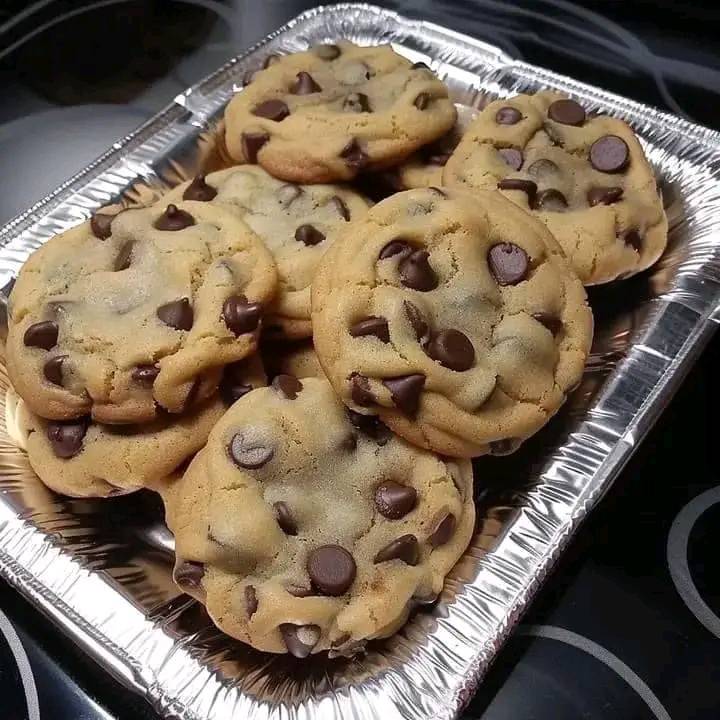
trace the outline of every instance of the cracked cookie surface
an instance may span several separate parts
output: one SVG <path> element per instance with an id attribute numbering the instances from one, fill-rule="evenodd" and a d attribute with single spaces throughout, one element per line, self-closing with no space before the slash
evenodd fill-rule
<path id="1" fill-rule="evenodd" d="M 499 188 L 507 197 L 542 220 L 559 242 L 577 273 L 586 285 L 598 284 L 633 275 L 649 267 L 659 259 L 667 244 L 667 220 L 653 171 L 633 130 L 623 121 L 607 116 L 592 116 L 573 100 L 552 92 L 540 92 L 534 95 L 521 95 L 489 104 L 470 126 L 444 168 L 443 184 L 470 190 Z"/>
<path id="2" fill-rule="evenodd" d="M 213 205 L 225 206 L 234 210 L 263 241 L 272 254 L 278 268 L 278 289 L 276 297 L 267 310 L 268 315 L 264 323 L 265 330 L 281 337 L 297 339 L 311 336 L 310 309 L 310 287 L 316 267 L 327 248 L 331 246 L 335 231 L 350 220 L 362 216 L 368 209 L 368 201 L 349 188 L 338 185 L 298 185 L 275 179 L 258 166 L 245 165 L 198 177 L 172 190 L 165 201 L 172 202 L 185 198 L 203 199 Z"/>
<path id="3" fill-rule="evenodd" d="M 545 424 L 581 377 L 592 337 L 592 318 L 583 286 L 569 266 L 561 250 L 544 225 L 496 192 L 468 193 L 443 187 L 405 191 L 380 202 L 361 220 L 348 226 L 322 261 L 313 288 L 313 320 L 315 349 L 328 377 L 341 399 L 356 412 L 376 414 L 396 432 L 415 444 L 451 456 L 467 457 L 510 451 Z"/>
<path id="4" fill-rule="evenodd" d="M 126 210 L 112 218 L 98 213 L 91 221 L 54 237 L 31 255 L 23 267 L 11 295 L 7 355 L 8 374 L 15 389 L 35 414 L 59 421 L 88 415 L 103 423 L 132 423 L 153 421 L 159 407 L 177 414 L 215 393 L 223 367 L 256 351 L 263 307 L 270 303 L 277 285 L 275 263 L 261 240 L 233 212 L 201 202 L 186 201 L 175 204 L 161 203 L 147 208 Z"/>
<path id="5" fill-rule="evenodd" d="M 444 578 L 468 546 L 475 524 L 470 462 L 445 460 L 398 439 L 376 419 L 349 415 L 326 380 L 280 375 L 270 387 L 255 390 L 235 404 L 212 431 L 207 446 L 198 454 L 182 477 L 161 488 L 169 526 L 176 536 L 176 580 L 181 588 L 205 602 L 213 621 L 225 632 L 261 650 L 304 657 L 322 651 L 349 654 L 359 649 L 366 639 L 390 635 L 403 624 L 415 603 L 432 601 L 442 589 Z"/>
<path id="6" fill-rule="evenodd" d="M 418 148 L 442 136 L 454 124 L 456 113 L 445 85 L 423 64 L 414 64 L 393 51 L 390 45 L 364 48 L 342 40 L 334 45 L 321 45 L 304 52 L 279 57 L 252 78 L 251 83 L 230 101 L 225 114 L 227 148 L 231 157 L 238 162 L 258 163 L 276 177 L 291 181 L 311 183 L 350 180 L 362 171 L 382 168 L 398 163 Z"/>

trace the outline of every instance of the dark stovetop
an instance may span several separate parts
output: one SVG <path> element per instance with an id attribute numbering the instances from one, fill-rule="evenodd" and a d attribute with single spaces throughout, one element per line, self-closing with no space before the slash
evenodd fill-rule
<path id="1" fill-rule="evenodd" d="M 529 720 L 716 720 L 720 715 L 720 575 L 715 559 L 720 539 L 720 484 L 712 451 L 716 425 L 711 411 L 717 398 L 720 341 L 714 340 L 603 503 L 590 518 L 495 663 L 466 712 L 466 718 Z M 0 172 L 6 179 L 0 198 L 0 224 L 32 203 L 222 62 L 313 3 L 290 0 L 95 2 L 63 0 L 30 3 L 8 0 L 0 5 L 0 82 L 5 102 L 0 105 Z M 720 5 L 666 0 L 588 1 L 413 0 L 381 3 L 407 14 L 435 21 L 501 46 L 512 55 L 678 113 L 720 130 L 716 104 L 720 90 Z M 6 585 L 0 582 L 0 716 L 5 720 L 39 717 L 22 703 L 23 687 L 38 702 L 42 720 L 157 718 L 144 702 L 119 686 Z"/>

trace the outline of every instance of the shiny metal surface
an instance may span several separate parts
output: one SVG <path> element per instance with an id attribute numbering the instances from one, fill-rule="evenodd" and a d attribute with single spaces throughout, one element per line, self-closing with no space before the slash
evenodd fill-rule
<path id="1" fill-rule="evenodd" d="M 171 582 L 171 546 L 156 499 L 148 493 L 95 502 L 60 498 L 41 486 L 23 456 L 0 431 L 0 572 L 121 681 L 144 695 L 162 714 L 187 720 L 213 719 L 452 718 L 462 707 L 578 525 L 611 485 L 720 320 L 720 134 L 512 59 L 497 49 L 431 24 L 416 22 L 370 6 L 346 5 L 309 11 L 177 99 L 175 103 L 58 190 L 0 230 L 0 286 L 15 275 L 28 254 L 50 236 L 85 219 L 94 208 L 114 201 L 129 204 L 155 197 L 167 187 L 199 170 L 222 166 L 222 150 L 217 141 L 222 109 L 248 70 L 259 66 L 269 51 L 287 52 L 343 36 L 365 44 L 389 42 L 414 60 L 425 60 L 447 81 L 457 102 L 480 107 L 489 98 L 547 86 L 568 91 L 589 107 L 624 117 L 636 128 L 659 175 L 671 223 L 671 242 L 661 262 L 650 272 L 617 286 L 594 289 L 591 298 L 596 315 L 596 337 L 585 379 L 555 420 L 513 456 L 475 461 L 479 526 L 472 545 L 451 575 L 438 606 L 420 611 L 396 637 L 374 644 L 365 658 L 329 661 L 318 657 L 303 662 L 260 654 L 218 633 L 198 604 L 179 594 Z M 8 381 L 0 371 L 1 398 Z"/>

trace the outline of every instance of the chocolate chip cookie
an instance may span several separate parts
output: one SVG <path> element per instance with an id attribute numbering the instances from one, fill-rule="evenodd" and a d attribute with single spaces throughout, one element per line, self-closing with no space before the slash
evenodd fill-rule
<path id="1" fill-rule="evenodd" d="M 36 415 L 57 421 L 89 416 L 103 423 L 136 423 L 154 420 L 158 407 L 177 414 L 215 393 L 224 366 L 255 352 L 263 309 L 271 302 L 277 283 L 275 265 L 265 245 L 235 213 L 203 202 L 186 201 L 124 211 L 114 217 L 98 214 L 90 221 L 50 240 L 28 259 L 11 294 L 6 366 L 13 385 Z"/>
<path id="2" fill-rule="evenodd" d="M 187 199 L 202 200 L 234 209 L 265 243 L 277 263 L 279 287 L 264 323 L 265 329 L 277 336 L 288 338 L 311 337 L 310 308 L 310 287 L 318 262 L 331 243 L 334 231 L 352 219 L 362 216 L 367 210 L 369 204 L 362 196 L 348 188 L 337 185 L 297 185 L 275 179 L 258 166 L 245 165 L 210 174 L 206 177 L 197 177 L 173 190 L 168 197 L 168 201 Z"/>
<path id="3" fill-rule="evenodd" d="M 327 380 L 276 376 L 271 387 L 255 390 L 236 403 L 213 429 L 206 447 L 197 455 L 182 478 L 162 487 L 169 527 L 175 533 L 177 558 L 175 577 L 180 587 L 206 603 L 209 614 L 223 631 L 261 650 L 303 657 L 325 650 L 348 654 L 360 648 L 366 639 L 387 636 L 402 625 L 414 604 L 436 598 L 445 577 L 467 547 L 474 528 L 471 463 L 444 459 L 410 445 L 390 433 L 378 419 L 349 413 L 338 401 Z"/>
<path id="4" fill-rule="evenodd" d="M 490 103 L 468 129 L 443 170 L 444 185 L 469 189 L 499 189 L 510 199 L 542 220 L 560 243 L 577 273 L 586 285 L 599 284 L 638 273 L 656 262 L 667 245 L 667 221 L 653 171 L 634 132 L 625 122 L 612 117 L 591 115 L 577 102 L 556 93 L 541 92 L 531 96 L 523 95 Z"/>
<path id="5" fill-rule="evenodd" d="M 413 64 L 393 51 L 391 46 L 361 47 L 345 41 L 278 58 L 253 77 L 251 82 L 228 105 L 225 115 L 227 149 L 232 158 L 242 163 L 258 163 L 276 177 L 293 182 L 311 183 L 350 180 L 362 171 L 387 167 L 398 163 L 420 147 L 440 137 L 452 127 L 456 114 L 445 85 L 422 63 Z"/>
<path id="6" fill-rule="evenodd" d="M 366 217 L 348 226 L 322 261 L 313 286 L 313 322 L 315 351 L 338 395 L 354 412 L 376 414 L 393 430 L 415 444 L 451 456 L 470 457 L 491 452 L 507 452 L 542 427 L 563 403 L 567 392 L 579 382 L 591 343 L 592 319 L 583 286 L 569 266 L 561 250 L 543 224 L 496 192 L 430 188 L 406 191 L 384 200 L 369 211 Z"/>

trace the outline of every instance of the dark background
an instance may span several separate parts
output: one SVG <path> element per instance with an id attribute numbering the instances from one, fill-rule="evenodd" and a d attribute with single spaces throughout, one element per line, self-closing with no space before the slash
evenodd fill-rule
<path id="1" fill-rule="evenodd" d="M 487 720 L 640 720 L 671 717 L 675 720 L 716 720 L 720 715 L 720 576 L 717 557 L 720 544 L 720 494 L 716 458 L 719 341 L 714 340 L 601 506 L 593 513 L 468 707 L 466 717 Z M 27 207 L 224 61 L 313 3 L 276 0 L 157 2 L 6 2 L 0 4 L 0 173 L 0 224 Z M 492 0 L 415 1 L 379 3 L 496 43 L 512 55 L 657 106 L 719 129 L 720 67 L 720 4 L 655 0 L 576 2 L 551 1 L 503 2 Z M 66 641 L 20 597 L 0 581 L 0 610 L 12 620 L 32 665 L 43 720 L 94 720 L 98 718 L 156 718 L 143 702 L 121 688 Z M 687 566 L 704 608 L 689 608 L 670 577 L 667 540 L 672 526 L 688 538 Z M 20 685 L 8 649 L 0 640 L 0 720 L 18 720 L 27 714 L 19 701 Z M 700 516 L 694 524 L 684 522 L 681 512 L 693 500 Z"/>

